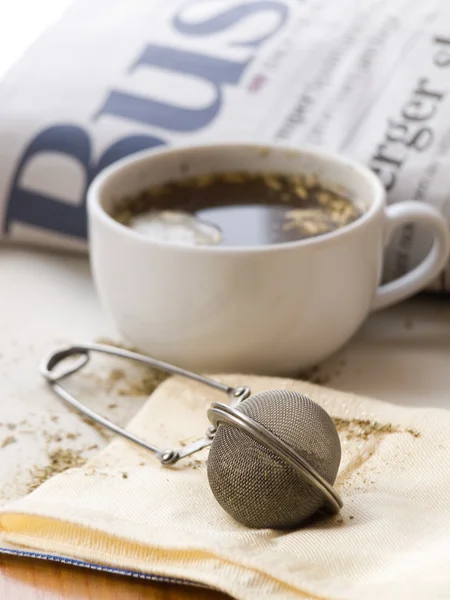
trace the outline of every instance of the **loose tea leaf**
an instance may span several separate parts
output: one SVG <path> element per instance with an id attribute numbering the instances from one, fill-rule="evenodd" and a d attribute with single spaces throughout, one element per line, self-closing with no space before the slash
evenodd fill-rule
<path id="1" fill-rule="evenodd" d="M 2 449 L 12 444 L 16 443 L 16 438 L 12 436 L 7 436 L 3 441 L 0 446 Z"/>
<path id="2" fill-rule="evenodd" d="M 374 420 L 350 419 L 346 419 L 338 417 L 332 417 L 338 432 L 344 432 L 347 439 L 352 439 L 356 438 L 366 440 L 373 436 L 377 436 L 387 434 L 406 432 L 416 438 L 420 436 L 420 432 L 412 429 L 402 429 L 401 427 L 387 423 L 380 423 Z"/>
<path id="3" fill-rule="evenodd" d="M 67 449 L 58 449 L 49 453 L 49 464 L 43 467 L 35 467 L 31 473 L 32 479 L 28 486 L 28 493 L 34 490 L 46 481 L 55 475 L 63 472 L 71 468 L 83 466 L 87 460 L 81 456 L 81 452 Z"/>

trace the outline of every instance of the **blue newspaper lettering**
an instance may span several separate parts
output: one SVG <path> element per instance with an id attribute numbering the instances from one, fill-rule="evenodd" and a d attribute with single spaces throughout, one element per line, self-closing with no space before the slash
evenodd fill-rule
<path id="1" fill-rule="evenodd" d="M 55 125 L 40 132 L 31 142 L 22 156 L 14 174 L 9 196 L 9 201 L 3 228 L 5 234 L 9 231 L 11 224 L 17 222 L 79 238 L 87 238 L 87 223 L 85 207 L 86 188 L 97 173 L 114 162 L 132 153 L 156 147 L 166 143 L 162 140 L 153 136 L 139 135 L 123 138 L 111 145 L 103 154 L 96 165 L 91 163 L 91 142 L 88 134 L 82 127 L 71 125 Z M 21 187 L 21 179 L 25 171 L 35 157 L 49 152 L 55 152 L 72 158 L 83 167 L 85 175 L 85 183 L 83 191 L 76 206 L 69 204 L 62 199 L 46 196 L 39 192 Z"/>
<path id="2" fill-rule="evenodd" d="M 106 150 L 95 166 L 91 162 L 91 142 L 88 131 L 75 125 L 63 124 L 50 127 L 42 131 L 30 142 L 20 160 L 12 179 L 4 225 L 4 233 L 8 232 L 12 223 L 18 222 L 80 238 L 87 238 L 87 229 L 85 203 L 85 192 L 93 177 L 101 170 L 117 160 L 137 151 L 165 145 L 165 140 L 148 135 L 135 135 L 118 140 Z M 96 116 L 109 115 L 172 131 L 187 132 L 198 130 L 210 123 L 220 111 L 222 100 L 222 86 L 239 84 L 247 67 L 253 58 L 240 62 L 207 56 L 199 53 L 153 45 L 148 45 L 130 70 L 154 66 L 189 75 L 205 80 L 215 87 L 216 95 L 214 100 L 209 106 L 195 110 L 162 103 L 145 97 L 128 94 L 118 90 L 113 90 Z M 35 156 L 48 152 L 56 152 L 72 158 L 83 167 L 85 174 L 85 187 L 77 205 L 71 205 L 62 198 L 51 197 L 21 186 L 21 178 Z M 262 0 L 253 2 L 245 2 L 201 22 L 187 23 L 178 14 L 173 20 L 174 27 L 184 35 L 208 35 L 223 31 L 264 11 L 275 11 L 279 16 L 278 24 L 257 39 L 230 41 L 229 46 L 257 47 L 281 28 L 287 17 L 287 6 L 279 0 Z"/>
<path id="3" fill-rule="evenodd" d="M 288 7 L 282 2 L 275 0 L 262 0 L 258 2 L 248 2 L 228 9 L 205 20 L 197 22 L 185 22 L 180 14 L 176 15 L 173 20 L 174 27 L 181 33 L 194 36 L 209 35 L 220 32 L 252 16 L 263 12 L 270 11 L 277 13 L 279 17 L 278 24 L 264 35 L 258 38 L 251 40 L 233 42 L 229 45 L 240 46 L 257 47 L 269 38 L 273 36 L 284 24 L 288 16 Z M 198 2 L 188 2 L 184 8 L 190 8 Z"/>
<path id="4" fill-rule="evenodd" d="M 224 84 L 237 84 L 250 60 L 240 62 L 212 57 L 194 52 L 154 45 L 148 45 L 131 69 L 132 71 L 140 67 L 149 67 L 153 66 L 205 80 L 213 85 L 216 93 L 215 98 L 209 106 L 198 109 L 192 109 L 173 104 L 167 104 L 142 96 L 138 96 L 115 90 L 110 93 L 103 106 L 97 114 L 97 118 L 104 115 L 110 115 L 118 118 L 135 121 L 145 125 L 158 127 L 170 131 L 187 132 L 196 131 L 208 125 L 216 116 L 219 112 L 222 104 L 222 93 L 221 89 Z"/>

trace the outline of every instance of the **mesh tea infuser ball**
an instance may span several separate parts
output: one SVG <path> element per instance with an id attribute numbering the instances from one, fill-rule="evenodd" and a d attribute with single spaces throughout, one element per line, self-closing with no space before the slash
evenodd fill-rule
<path id="1" fill-rule="evenodd" d="M 296 527 L 321 509 L 337 512 L 342 504 L 339 497 L 332 488 L 338 471 L 341 457 L 340 441 L 333 421 L 326 411 L 306 396 L 287 390 L 272 390 L 249 397 L 234 408 L 215 403 L 208 412 L 209 418 L 217 428 L 209 454 L 207 470 L 210 487 L 219 504 L 237 521 L 249 527 L 283 529 Z"/>
<path id="2" fill-rule="evenodd" d="M 234 387 L 132 351 L 100 344 L 83 344 L 60 349 L 45 359 L 41 366 L 41 372 L 55 392 L 69 405 L 103 426 L 152 452 L 163 466 L 168 466 L 209 446 L 210 450 L 207 465 L 207 473 L 210 487 L 219 504 L 237 521 L 249 527 L 282 529 L 295 528 L 318 511 L 338 512 L 343 503 L 333 486 L 339 467 L 341 455 L 340 441 L 333 421 L 326 411 L 306 396 L 289 390 L 272 390 L 252 395 L 248 387 Z M 140 438 L 95 412 L 74 397 L 61 385 L 61 381 L 82 368 L 88 361 L 93 351 L 137 361 L 161 370 L 197 381 L 226 394 L 230 404 L 213 403 L 208 411 L 208 417 L 213 425 L 204 437 L 181 448 L 173 449 L 162 449 Z M 72 359 L 70 363 L 63 364 L 68 358 Z"/>

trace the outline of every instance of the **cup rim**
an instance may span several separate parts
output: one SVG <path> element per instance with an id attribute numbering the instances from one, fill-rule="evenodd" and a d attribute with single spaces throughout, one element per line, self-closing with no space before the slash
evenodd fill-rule
<path id="1" fill-rule="evenodd" d="M 348 157 L 332 152 L 274 143 L 231 141 L 224 141 L 159 147 L 136 152 L 116 161 L 104 169 L 91 181 L 87 191 L 87 205 L 89 217 L 94 216 L 114 232 L 142 245 L 154 247 L 166 251 L 199 252 L 203 254 L 246 254 L 268 252 L 276 252 L 305 247 L 309 247 L 334 241 L 342 238 L 368 223 L 385 205 L 386 193 L 381 181 L 368 167 Z M 146 236 L 120 223 L 107 213 L 101 203 L 102 190 L 112 178 L 117 177 L 132 164 L 145 163 L 157 156 L 206 150 L 224 149 L 232 151 L 237 148 L 255 151 L 270 150 L 306 156 L 318 161 L 333 161 L 353 170 L 368 181 L 373 191 L 372 203 L 357 220 L 333 231 L 308 238 L 286 242 L 248 246 L 192 245 L 157 240 Z"/>

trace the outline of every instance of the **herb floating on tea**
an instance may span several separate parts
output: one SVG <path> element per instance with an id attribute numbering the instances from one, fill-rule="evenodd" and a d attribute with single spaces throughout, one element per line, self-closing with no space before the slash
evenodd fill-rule
<path id="1" fill-rule="evenodd" d="M 122 200 L 111 215 L 114 219 L 144 235 L 163 241 L 194 245 L 254 246 L 289 242 L 325 234 L 351 223 L 361 216 L 362 212 L 348 197 L 322 185 L 315 176 L 292 175 L 272 173 L 268 174 L 241 172 L 213 174 L 188 178 L 145 190 L 136 196 Z"/>

